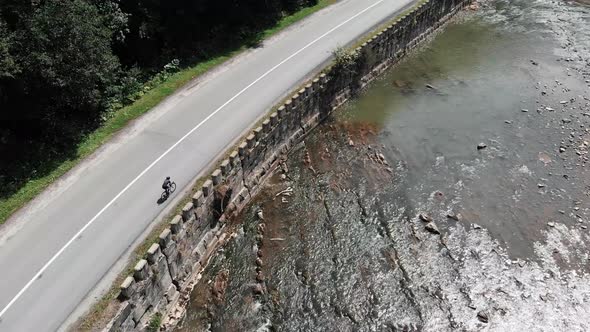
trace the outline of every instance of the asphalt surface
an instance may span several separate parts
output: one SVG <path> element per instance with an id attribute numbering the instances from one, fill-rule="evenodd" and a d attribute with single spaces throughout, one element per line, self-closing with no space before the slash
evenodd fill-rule
<path id="1" fill-rule="evenodd" d="M 137 122 L 73 171 L 0 229 L 0 331 L 56 331 L 70 314 L 130 246 L 171 201 L 158 205 L 163 178 L 169 174 L 181 189 L 185 187 L 253 123 L 330 57 L 336 47 L 348 44 L 411 3 L 411 0 L 345 0 L 333 5 L 267 42 L 262 47 L 243 56 L 181 91 Z"/>

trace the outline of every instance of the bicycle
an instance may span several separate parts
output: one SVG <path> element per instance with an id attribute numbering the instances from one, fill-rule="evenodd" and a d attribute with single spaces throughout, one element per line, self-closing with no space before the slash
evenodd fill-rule
<path id="1" fill-rule="evenodd" d="M 172 193 L 176 190 L 176 184 L 175 182 L 171 182 L 169 188 L 163 192 L 161 196 L 161 200 L 163 201 L 167 200 Z"/>

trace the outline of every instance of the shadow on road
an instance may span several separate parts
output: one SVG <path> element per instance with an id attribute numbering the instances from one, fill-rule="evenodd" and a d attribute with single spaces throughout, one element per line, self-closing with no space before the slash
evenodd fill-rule
<path id="1" fill-rule="evenodd" d="M 167 200 L 168 196 L 164 194 L 157 200 L 157 204 L 159 205 L 163 203 Z"/>

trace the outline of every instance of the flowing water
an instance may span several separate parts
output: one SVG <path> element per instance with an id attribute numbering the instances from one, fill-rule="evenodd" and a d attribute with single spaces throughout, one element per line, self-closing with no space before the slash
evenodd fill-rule
<path id="1" fill-rule="evenodd" d="M 216 256 L 193 291 L 189 311 L 178 331 L 523 331 L 590 331 L 590 219 L 590 187 L 587 152 L 590 142 L 590 8 L 580 3 L 540 0 L 484 1 L 477 11 L 464 13 L 426 46 L 387 73 L 299 144 L 248 210 L 232 222 L 233 238 Z"/>

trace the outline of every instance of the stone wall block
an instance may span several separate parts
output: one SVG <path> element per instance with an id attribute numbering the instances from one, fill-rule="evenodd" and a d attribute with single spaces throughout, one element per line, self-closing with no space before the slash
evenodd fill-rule
<path id="1" fill-rule="evenodd" d="M 218 168 L 213 171 L 211 175 L 212 183 L 215 187 L 216 186 L 222 182 L 223 178 L 221 169 Z"/>
<path id="2" fill-rule="evenodd" d="M 381 53 L 384 45 L 384 35 L 382 31 L 379 31 L 375 37 L 378 49 L 378 52 Z"/>
<path id="3" fill-rule="evenodd" d="M 252 133 L 246 137 L 247 148 L 252 149 L 256 143 L 255 135 Z"/>
<path id="4" fill-rule="evenodd" d="M 163 253 L 166 258 L 165 260 L 167 264 L 170 275 L 175 281 L 178 269 L 179 269 L 178 264 L 178 244 L 174 241 L 170 241 L 166 248 L 162 248 Z"/>
<path id="5" fill-rule="evenodd" d="M 148 276 L 148 266 L 147 261 L 148 260 L 142 259 L 135 265 L 134 270 L 134 279 L 138 281 L 145 280 Z"/>
<path id="6" fill-rule="evenodd" d="M 314 114 L 318 108 L 317 102 L 318 100 L 318 94 L 320 93 L 318 90 L 318 86 L 313 83 L 313 82 L 309 84 L 307 90 L 309 94 L 308 101 L 308 108 L 305 113 L 307 117 L 308 116 Z"/>
<path id="7" fill-rule="evenodd" d="M 304 86 L 304 87 L 297 92 L 297 93 L 299 96 L 299 104 L 305 102 L 305 101 L 308 97 L 308 92 L 307 94 L 306 86 Z"/>
<path id="8" fill-rule="evenodd" d="M 299 93 L 296 93 L 292 96 L 291 101 L 292 102 L 291 107 L 293 109 L 299 107 L 301 101 L 301 97 Z"/>
<path id="9" fill-rule="evenodd" d="M 254 129 L 254 135 L 257 142 L 261 142 L 263 140 L 264 136 L 263 130 L 262 126 L 258 126 L 258 127 Z"/>
<path id="10" fill-rule="evenodd" d="M 201 220 L 204 214 L 204 208 L 205 207 L 201 206 L 196 209 L 195 210 L 195 216 L 198 221 L 202 221 Z"/>
<path id="11" fill-rule="evenodd" d="M 246 149 L 247 151 L 248 146 L 246 142 L 242 142 L 238 147 L 238 152 L 240 157 L 244 157 L 247 153 Z"/>
<path id="12" fill-rule="evenodd" d="M 126 320 L 121 324 L 121 328 L 117 330 L 114 331 L 119 332 L 130 332 L 135 331 L 136 325 L 134 320 L 133 319 L 133 315 L 131 314 L 129 314 Z"/>
<path id="13" fill-rule="evenodd" d="M 152 246 L 148 249 L 147 256 L 147 260 L 150 265 L 151 265 L 155 264 L 162 254 L 160 248 L 159 244 L 155 243 L 151 245 Z"/>
<path id="14" fill-rule="evenodd" d="M 262 126 L 262 132 L 266 135 L 268 135 L 271 131 L 272 128 L 271 127 L 270 119 L 267 119 L 263 121 Z"/>
<path id="15" fill-rule="evenodd" d="M 227 177 L 230 173 L 232 168 L 231 167 L 230 161 L 229 159 L 225 159 L 221 162 L 220 167 L 220 169 L 223 177 Z"/>
<path id="16" fill-rule="evenodd" d="M 206 180 L 202 186 L 202 188 L 203 196 L 207 198 L 208 197 L 212 194 L 213 183 L 212 180 L 208 179 L 209 180 Z"/>
<path id="17" fill-rule="evenodd" d="M 273 127 L 270 134 L 269 135 L 269 139 L 272 143 L 273 147 L 275 147 L 280 144 L 281 140 L 281 130 L 280 126 L 276 125 L 278 126 L 273 126 Z"/>
<path id="18" fill-rule="evenodd" d="M 315 92 L 314 87 L 312 83 L 307 83 L 305 87 L 305 98 L 309 98 L 312 97 L 314 92 Z"/>
<path id="19" fill-rule="evenodd" d="M 202 259 L 205 252 L 205 249 L 202 243 L 203 243 L 202 238 L 201 240 L 195 247 L 191 254 L 197 261 L 198 263 L 196 264 L 202 265 Z"/>
<path id="20" fill-rule="evenodd" d="M 288 109 L 292 108 L 291 107 L 292 102 L 290 98 L 289 100 L 286 101 L 284 105 L 280 106 L 277 110 L 277 114 L 279 119 L 284 119 L 286 115 Z"/>
<path id="21" fill-rule="evenodd" d="M 183 224 L 183 219 L 186 223 L 194 219 L 193 208 L 193 204 L 192 202 L 188 202 L 183 208 L 182 212 L 182 216 L 178 215 L 175 216 L 169 224 L 169 228 L 172 234 L 177 234 L 179 233 L 181 229 Z"/>
<path id="22" fill-rule="evenodd" d="M 289 119 L 287 118 L 288 112 L 284 109 L 281 111 L 279 107 L 279 117 L 281 121 L 279 124 L 280 135 L 279 139 L 281 140 L 285 139 L 288 134 L 289 130 Z M 293 103 L 290 99 L 286 102 L 290 103 L 289 105 Z M 287 103 L 284 104 L 287 105 Z"/>
<path id="23" fill-rule="evenodd" d="M 169 288 L 172 284 L 172 281 L 174 276 L 169 268 L 170 264 L 169 259 L 163 255 L 160 255 L 152 267 L 152 270 L 156 281 L 158 296 L 161 297 Z M 170 250 L 170 246 L 166 249 Z"/>
<path id="24" fill-rule="evenodd" d="M 120 286 L 120 294 L 123 299 L 131 299 L 134 294 L 134 290 L 135 280 L 132 276 L 127 276 Z"/>
<path id="25" fill-rule="evenodd" d="M 230 154 L 229 157 L 229 161 L 232 166 L 232 168 L 240 162 L 239 159 L 239 154 L 237 150 L 233 150 Z"/>
<path id="26" fill-rule="evenodd" d="M 278 125 L 278 112 L 273 112 L 270 116 L 270 121 L 272 126 L 274 126 Z"/>
<path id="27" fill-rule="evenodd" d="M 319 91 L 321 85 L 320 82 L 319 78 L 317 77 L 313 79 L 312 82 L 314 92 L 318 92 L 318 89 Z"/>
<path id="28" fill-rule="evenodd" d="M 290 120 L 289 127 L 291 130 L 295 130 L 299 128 L 302 111 L 302 109 L 304 106 L 301 95 L 300 93 L 296 93 L 292 98 L 293 102 L 293 108 L 291 113 L 290 114 Z"/>
<path id="29" fill-rule="evenodd" d="M 132 318 L 132 304 L 128 301 L 124 301 L 121 305 L 115 316 L 107 326 L 102 330 L 105 332 L 114 332 L 131 331 L 130 329 L 134 328 L 135 324 L 131 318 Z M 132 323 L 130 327 L 129 324 L 128 320 Z"/>
<path id="30" fill-rule="evenodd" d="M 305 117 L 306 116 L 312 111 L 314 102 L 313 87 L 314 86 L 310 83 L 303 88 L 304 92 L 302 96 L 302 105 L 300 110 L 301 116 L 301 117 Z"/>
<path id="31" fill-rule="evenodd" d="M 160 247 L 162 250 L 166 248 L 169 244 L 171 241 L 171 231 L 168 227 L 167 229 L 163 230 L 159 236 L 159 243 Z"/>
<path id="32" fill-rule="evenodd" d="M 192 200 L 194 207 L 199 207 L 202 205 L 204 196 L 202 190 L 199 190 L 193 195 Z"/>

